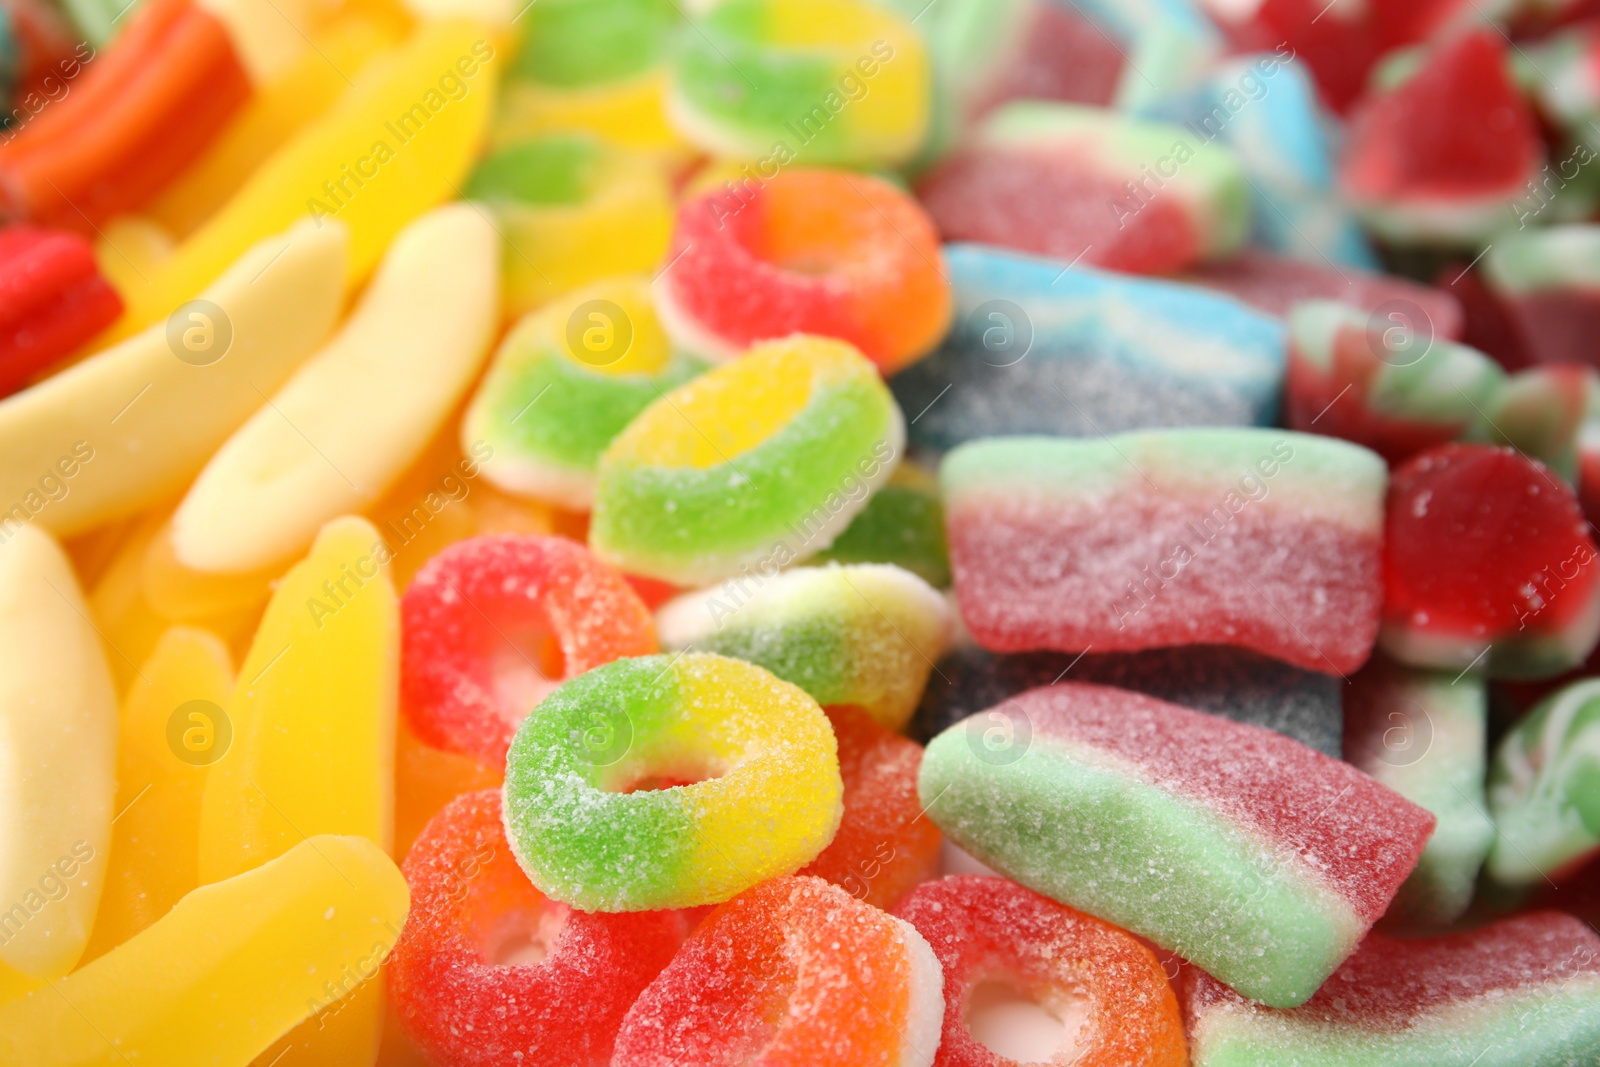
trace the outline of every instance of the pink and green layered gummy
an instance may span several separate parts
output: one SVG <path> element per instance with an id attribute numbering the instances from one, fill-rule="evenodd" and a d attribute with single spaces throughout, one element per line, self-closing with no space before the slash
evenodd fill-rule
<path id="1" fill-rule="evenodd" d="M 947 455 L 941 469 L 953 574 L 963 620 L 979 644 L 992 651 L 1126 651 L 1190 644 L 1223 644 L 1248 648 L 1310 670 L 1347 675 L 1365 663 L 1376 636 L 1383 597 L 1380 552 L 1387 471 L 1381 458 L 1365 448 L 1323 436 L 1259 429 L 1190 429 L 1140 432 L 1089 439 L 1010 437 L 970 442 Z"/>
<path id="2" fill-rule="evenodd" d="M 918 790 L 929 815 L 950 839 L 1005 875 L 1048 896 L 1133 931 L 1203 968 L 1246 997 L 1280 1008 L 1303 1004 L 1358 945 L 1415 865 L 1434 824 L 1433 816 L 1355 769 L 1273 732 L 1109 687 L 1066 683 L 1029 691 L 947 729 L 927 745 Z"/>
<path id="3" fill-rule="evenodd" d="M 1537 912 L 1447 937 L 1406 941 L 1372 934 L 1310 1001 L 1290 1011 L 1250 1003 L 1196 968 L 1187 968 L 1181 982 L 1193 1067 L 1590 1067 L 1600 1046 L 1600 938 L 1579 919 L 1556 912 Z"/>

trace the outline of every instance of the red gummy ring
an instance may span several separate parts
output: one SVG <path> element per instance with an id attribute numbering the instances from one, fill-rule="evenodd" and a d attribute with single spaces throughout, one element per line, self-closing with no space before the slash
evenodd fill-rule
<path id="1" fill-rule="evenodd" d="M 816 878 L 790 876 L 764 881 L 721 905 L 706 918 L 628 1012 L 618 1033 L 612 1067 L 817 1067 L 823 1063 L 859 1067 L 929 1067 L 934 1063 L 941 1018 L 939 966 L 920 935 L 907 923 L 854 899 L 840 888 Z"/>
<path id="2" fill-rule="evenodd" d="M 387 988 L 400 1025 L 436 1067 L 590 1067 L 608 1062 L 623 1016 L 636 998 L 671 960 L 683 937 L 684 919 L 672 911 L 590 915 L 546 899 L 523 875 L 504 836 L 499 789 L 458 796 L 431 821 L 405 859 L 403 870 L 411 895 L 411 909 L 387 968 Z M 538 961 L 496 962 L 503 958 L 534 954 L 545 953 Z"/>
<path id="3" fill-rule="evenodd" d="M 951 295 L 935 226 L 917 201 L 884 180 L 839 171 L 800 168 L 785 171 L 755 189 L 717 190 L 689 200 L 681 207 L 657 299 L 659 316 L 678 345 L 710 358 L 732 359 L 756 342 L 800 332 L 842 339 L 854 344 L 887 375 L 925 355 L 943 338 L 951 318 Z"/>
<path id="4" fill-rule="evenodd" d="M 624 578 L 593 557 L 585 547 L 561 537 L 530 535 L 491 535 L 468 539 L 449 546 L 422 566 L 402 597 L 401 700 L 406 718 L 420 739 L 436 747 L 469 755 L 495 767 L 503 767 L 511 739 L 525 715 L 561 682 L 619 658 L 658 652 L 651 613 Z"/>
<path id="5" fill-rule="evenodd" d="M 1050 1062 L 1070 1062 L 1077 1067 L 1186 1067 L 1188 1052 L 1177 998 L 1156 956 L 1132 935 L 1112 925 L 1055 902 L 1001 877 L 959 876 L 921 885 L 896 912 L 923 934 L 944 969 L 945 1019 L 937 1067 L 1013 1067 L 1018 1063 L 986 1048 L 969 1030 L 966 1016 L 975 994 L 991 983 L 1020 991 L 1062 1018 L 1072 1014 L 1076 1002 L 1088 1011 L 1077 1037 L 1076 1058 L 1061 1057 Z"/>

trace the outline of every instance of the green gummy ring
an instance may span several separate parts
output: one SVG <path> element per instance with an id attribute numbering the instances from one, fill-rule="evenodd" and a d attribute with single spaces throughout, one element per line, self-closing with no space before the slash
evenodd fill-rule
<path id="1" fill-rule="evenodd" d="M 535 886 L 548 896 L 583 910 L 617 912 L 691 907 L 719 903 L 762 881 L 795 872 L 830 844 L 842 813 L 842 785 L 833 730 L 819 705 L 802 690 L 749 663 L 707 653 L 621 659 L 569 680 L 547 698 L 522 722 L 507 756 L 503 816 L 513 853 Z"/>

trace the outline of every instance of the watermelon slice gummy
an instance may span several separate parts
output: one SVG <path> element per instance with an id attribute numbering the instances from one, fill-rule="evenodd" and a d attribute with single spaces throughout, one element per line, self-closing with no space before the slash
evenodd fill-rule
<path id="1" fill-rule="evenodd" d="M 1060 902 L 1133 931 L 1197 964 L 1247 997 L 1281 1008 L 1304 1003 L 1356 946 L 1410 873 L 1434 825 L 1433 816 L 1342 761 L 1331 759 L 1278 734 L 1110 687 L 1066 683 L 1029 691 L 943 732 L 926 749 L 918 786 L 923 804 L 947 837 L 996 870 Z"/>
<path id="2" fill-rule="evenodd" d="M 1341 188 L 1368 224 L 1386 238 L 1403 241 L 1473 242 L 1515 221 L 1507 207 L 1538 174 L 1544 155 L 1534 116 L 1511 80 L 1501 34 L 1484 28 L 1460 34 L 1438 45 L 1411 79 L 1365 102 L 1353 115 L 1340 169 Z"/>
<path id="3" fill-rule="evenodd" d="M 1194 1067 L 1246 1067 L 1292 1064 L 1301 1067 L 1579 1067 L 1592 1064 L 1600 1041 L 1600 938 L 1578 919 L 1555 912 L 1539 912 L 1444 938 L 1403 941 L 1374 933 L 1307 1004 L 1287 1012 L 1250 1004 L 1196 968 L 1188 968 L 1181 981 Z"/>
<path id="4" fill-rule="evenodd" d="M 1365 663 L 1376 634 L 1381 601 L 1380 546 L 1385 467 L 1377 454 L 1332 438 L 1273 430 L 1199 429 L 1125 434 L 1093 439 L 1014 437 L 970 442 L 947 455 L 941 468 L 955 586 L 963 620 L 977 642 L 991 651 L 1125 651 L 1185 644 L 1225 644 L 1248 648 L 1312 670 L 1344 675 Z"/>

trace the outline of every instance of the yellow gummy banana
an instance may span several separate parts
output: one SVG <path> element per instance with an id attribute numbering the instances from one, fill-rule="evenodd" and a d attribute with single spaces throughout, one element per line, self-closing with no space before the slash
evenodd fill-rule
<path id="1" fill-rule="evenodd" d="M 320 227 L 335 219 L 348 227 L 352 241 L 346 276 L 352 281 L 364 278 L 400 229 L 419 214 L 454 195 L 478 147 L 494 104 L 496 49 L 488 29 L 472 20 L 454 19 L 421 25 L 397 50 L 373 62 L 328 114 L 286 143 L 256 170 L 247 183 L 150 276 L 149 283 L 123 293 L 128 309 L 108 336 L 119 337 L 159 320 L 203 288 L 249 245 L 308 216 Z"/>
<path id="2" fill-rule="evenodd" d="M 431 211 L 401 231 L 355 310 L 325 346 L 212 457 L 174 514 L 171 541 L 177 562 L 200 572 L 246 574 L 302 554 L 323 523 L 337 516 L 365 510 L 401 477 L 452 411 L 482 365 L 499 320 L 500 242 L 485 212 L 474 205 L 455 203 Z"/>
<path id="3" fill-rule="evenodd" d="M 358 834 L 388 848 L 392 831 L 392 776 L 398 661 L 398 612 L 396 595 L 375 545 L 381 544 L 377 531 L 364 519 L 345 517 L 325 525 L 306 559 L 289 570 L 278 585 L 259 627 L 227 708 L 235 736 L 230 751 L 212 767 L 202 801 L 199 871 L 202 884 L 231 876 L 279 854 L 305 836 L 318 833 Z"/>
<path id="4" fill-rule="evenodd" d="M 342 227 L 304 223 L 250 247 L 177 321 L 158 325 L 0 402 L 0 531 L 31 522 L 64 536 L 148 507 L 182 488 L 223 440 L 263 403 L 329 332 L 341 307 L 347 243 Z"/>
<path id="5" fill-rule="evenodd" d="M 113 813 L 117 712 L 111 678 L 70 563 L 55 541 L 32 525 L 0 532 L 0 1002 L 70 971 L 87 943 L 104 877 Z"/>
<path id="6" fill-rule="evenodd" d="M 371 979 L 399 936 L 409 904 L 407 885 L 397 867 L 374 843 L 360 837 L 321 835 L 305 840 L 275 860 L 225 881 L 196 889 L 147 929 L 76 973 L 0 1008 L 0 1067 L 127 1067 L 128 1063 L 170 1067 L 243 1067 L 278 1037 L 312 1013 L 348 1000 L 351 990 L 377 987 Z"/>
<path id="7" fill-rule="evenodd" d="M 166 914 L 176 902 L 199 885 L 197 870 L 199 814 L 207 767 L 231 746 L 231 731 L 222 708 L 233 685 L 230 655 L 220 639 L 202 630 L 176 626 L 165 633 L 130 688 L 124 701 L 117 764 L 117 820 L 113 828 L 106 881 L 85 959 L 92 960 L 128 940 Z"/>

